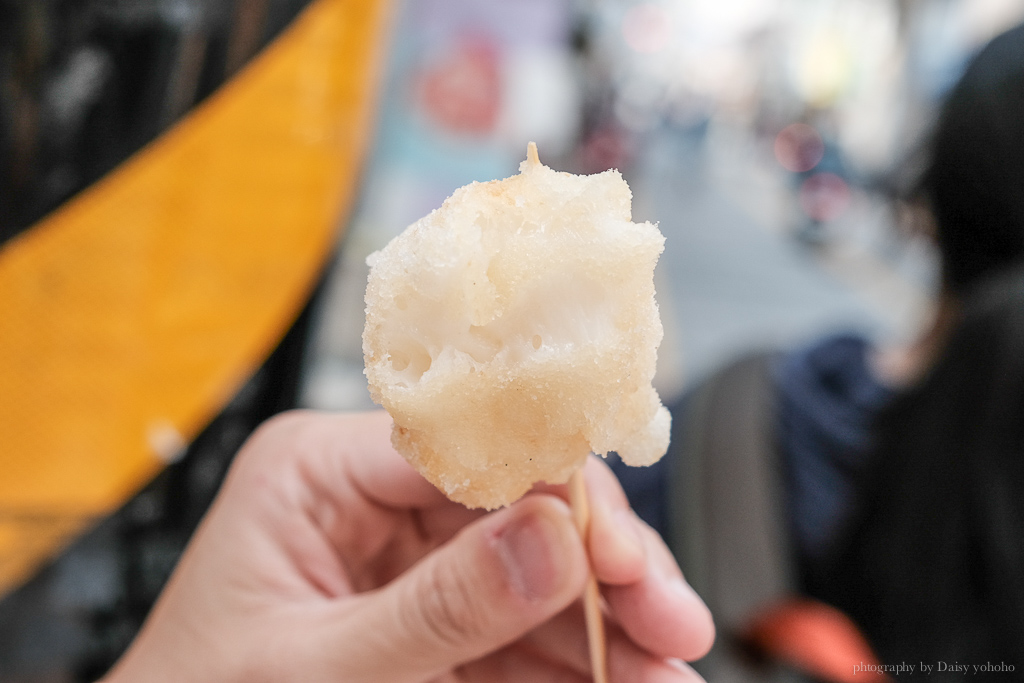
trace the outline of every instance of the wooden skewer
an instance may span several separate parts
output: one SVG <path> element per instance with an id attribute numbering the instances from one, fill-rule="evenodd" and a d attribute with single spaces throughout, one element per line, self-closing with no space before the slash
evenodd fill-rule
<path id="1" fill-rule="evenodd" d="M 598 583 L 592 569 L 589 573 L 583 599 L 586 625 L 591 663 L 594 683 L 608 683 L 607 667 L 606 642 Z M 587 546 L 590 512 L 582 466 L 574 472 L 569 482 L 570 504 L 576 525 L 585 546 Z"/>
<path id="2" fill-rule="evenodd" d="M 537 147 L 535 142 L 528 142 L 527 153 L 527 161 L 531 166 L 540 164 L 539 159 Z"/>
<path id="3" fill-rule="evenodd" d="M 592 570 L 589 570 L 583 601 L 590 658 L 594 683 L 608 683 L 607 666 L 607 649 L 598 583 Z M 585 547 L 588 547 L 588 533 L 590 518 L 590 512 L 582 466 L 573 473 L 569 483 L 570 505 L 577 528 Z M 533 167 L 540 164 L 536 143 L 530 141 L 527 148 L 527 163 Z"/>

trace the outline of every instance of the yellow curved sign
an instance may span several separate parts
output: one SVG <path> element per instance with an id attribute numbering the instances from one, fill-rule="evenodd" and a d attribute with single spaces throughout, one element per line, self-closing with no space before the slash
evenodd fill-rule
<path id="1" fill-rule="evenodd" d="M 352 203 L 359 167 L 367 149 L 389 6 L 388 0 L 316 0 L 256 59 L 187 117 L 103 179 L 0 249 L 0 593 L 15 585 L 91 521 L 118 507 L 208 423 L 274 348 L 305 303 L 337 239 L 339 222 Z"/>

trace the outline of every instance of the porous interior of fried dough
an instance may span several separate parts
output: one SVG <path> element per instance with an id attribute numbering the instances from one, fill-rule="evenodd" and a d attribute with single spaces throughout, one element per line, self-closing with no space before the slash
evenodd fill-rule
<path id="1" fill-rule="evenodd" d="M 496 508 L 516 500 L 536 482 L 563 483 L 591 452 L 617 451 L 629 465 L 648 465 L 667 451 L 671 419 L 651 385 L 662 328 L 655 299 L 653 272 L 665 239 L 652 223 L 631 223 L 631 192 L 617 170 L 584 177 L 555 171 L 539 163 L 531 145 L 531 154 L 512 178 L 461 187 L 441 206 L 370 257 L 363 345 L 370 395 L 394 417 L 393 444 L 416 468 L 450 498 L 471 507 Z"/>

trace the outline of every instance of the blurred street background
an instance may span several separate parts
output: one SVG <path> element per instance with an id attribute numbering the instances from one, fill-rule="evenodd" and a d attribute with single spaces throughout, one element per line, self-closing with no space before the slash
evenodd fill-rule
<path id="1" fill-rule="evenodd" d="M 668 240 L 658 270 L 658 295 L 666 328 L 657 384 L 667 400 L 743 351 L 786 346 L 838 329 L 861 331 L 883 343 L 911 336 L 930 303 L 935 275 L 934 256 L 911 207 L 905 205 L 923 161 L 921 150 L 937 105 L 973 51 L 997 32 L 1024 19 L 1021 0 L 680 0 L 644 3 L 608 1 L 516 2 L 408 0 L 399 12 L 372 160 L 367 171 L 361 199 L 327 288 L 304 379 L 301 401 L 312 408 L 349 409 L 368 407 L 360 341 L 365 258 L 463 184 L 513 175 L 530 139 L 538 142 L 542 161 L 559 170 L 590 173 L 613 167 L 621 170 L 634 192 L 634 219 L 656 221 Z"/>
<path id="2" fill-rule="evenodd" d="M 175 466 L 0 602 L 0 683 L 94 681 L 127 645 L 162 585 L 241 442 L 261 419 L 290 406 L 349 411 L 372 407 L 362 372 L 361 334 L 367 257 L 465 183 L 512 176 L 532 139 L 547 166 L 577 174 L 619 169 L 634 191 L 633 219 L 656 221 L 667 238 L 656 281 L 665 332 L 656 383 L 666 403 L 744 351 L 790 346 L 838 329 L 862 331 L 882 343 L 911 337 L 932 303 L 937 265 L 912 195 L 927 134 L 938 105 L 970 56 L 993 35 L 1024 20 L 1024 0 L 422 0 L 396 1 L 373 127 L 372 151 L 362 173 L 355 210 L 339 224 L 340 241 L 314 298 L 285 341 Z M 0 241 L 15 236 L 110 170 L 216 91 L 292 21 L 305 3 L 291 0 L 96 0 L 92 2 L 0 2 Z"/>

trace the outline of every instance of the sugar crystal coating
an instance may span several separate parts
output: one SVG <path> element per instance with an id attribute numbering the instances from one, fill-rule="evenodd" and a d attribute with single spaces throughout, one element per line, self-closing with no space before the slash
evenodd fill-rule
<path id="1" fill-rule="evenodd" d="M 470 507 L 496 508 L 513 502 L 538 481 L 561 483 L 593 452 L 617 451 L 628 465 L 648 465 L 658 460 L 669 447 L 670 417 L 651 384 L 663 332 L 655 299 L 653 273 L 665 239 L 652 223 L 631 223 L 631 192 L 617 170 L 584 177 L 556 171 L 539 163 L 532 142 L 528 159 L 520 165 L 520 174 L 504 180 L 470 184 L 459 189 L 438 209 L 412 225 L 380 251 L 370 255 L 363 348 L 370 393 L 394 418 L 393 444 L 417 470 L 452 499 Z"/>

